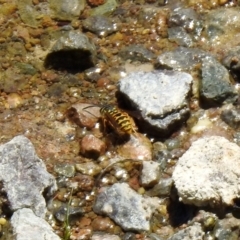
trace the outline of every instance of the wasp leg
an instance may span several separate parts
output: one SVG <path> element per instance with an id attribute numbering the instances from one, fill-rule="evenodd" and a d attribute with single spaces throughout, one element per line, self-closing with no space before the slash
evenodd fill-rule
<path id="1" fill-rule="evenodd" d="M 103 133 L 105 135 L 107 135 L 107 122 L 106 118 L 102 117 Z"/>

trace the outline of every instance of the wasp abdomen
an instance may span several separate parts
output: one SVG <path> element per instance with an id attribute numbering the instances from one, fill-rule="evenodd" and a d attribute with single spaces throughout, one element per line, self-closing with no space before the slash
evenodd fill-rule
<path id="1" fill-rule="evenodd" d="M 131 134 L 134 132 L 136 132 L 136 127 L 132 118 L 125 112 L 124 112 L 116 107 L 114 106 L 109 105 L 105 106 L 100 109 L 100 113 L 102 114 L 104 120 L 111 125 L 114 130 L 120 134 Z"/>

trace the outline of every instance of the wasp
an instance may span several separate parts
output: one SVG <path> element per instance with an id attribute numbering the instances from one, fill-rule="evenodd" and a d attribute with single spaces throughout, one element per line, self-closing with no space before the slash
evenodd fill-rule
<path id="1" fill-rule="evenodd" d="M 137 128 L 135 124 L 133 119 L 124 111 L 113 105 L 105 105 L 100 108 L 100 112 L 103 123 L 104 130 L 105 128 L 106 130 L 106 125 L 110 126 L 117 134 L 122 135 L 130 135 L 134 133 L 136 133 Z M 83 109 L 84 110 L 91 107 L 97 107 L 95 106 L 89 106 Z"/>

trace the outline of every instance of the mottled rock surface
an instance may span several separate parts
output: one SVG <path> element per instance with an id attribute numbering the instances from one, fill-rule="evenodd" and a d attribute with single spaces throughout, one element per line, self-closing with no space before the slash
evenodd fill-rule
<path id="1" fill-rule="evenodd" d="M 49 224 L 43 219 L 36 216 L 31 209 L 23 208 L 18 210 L 12 215 L 11 222 L 13 229 L 14 239 L 19 240 L 60 240 L 60 237 L 55 234 Z"/>
<path id="2" fill-rule="evenodd" d="M 130 135 L 130 136 L 129 140 L 122 144 L 118 146 L 118 147 L 117 151 L 120 157 L 127 159 L 132 159 L 147 160 L 151 160 L 152 158 L 152 148 L 150 140 L 142 134 L 138 133 L 133 134 L 135 135 Z"/>
<path id="3" fill-rule="evenodd" d="M 238 145 L 230 142 L 225 138 L 217 136 L 213 136 L 211 137 L 206 137 L 195 141 L 187 151 L 178 161 L 173 173 L 173 179 L 180 198 L 185 204 L 193 204 L 197 206 L 202 206 L 209 205 L 214 206 L 218 204 L 232 205 L 235 198 L 239 198 L 240 194 L 239 183 L 240 185 L 240 162 L 239 158 L 240 154 L 240 149 Z"/>
<path id="4" fill-rule="evenodd" d="M 94 207 L 94 211 L 98 213 L 105 214 L 108 216 L 121 226 L 125 230 L 142 231 L 146 231 L 150 230 L 150 219 L 152 214 L 159 205 L 157 198 L 144 197 L 140 195 L 133 190 L 125 183 L 117 183 L 109 187 L 104 189 L 98 196 Z"/>
<path id="5" fill-rule="evenodd" d="M 88 30 L 96 34 L 101 37 L 105 37 L 118 30 L 119 30 L 117 23 L 113 22 L 111 19 L 104 16 L 99 15 L 95 16 L 89 17 L 83 21 L 83 27 Z"/>
<path id="6" fill-rule="evenodd" d="M 44 198 L 42 195 L 43 191 L 48 190 L 47 192 L 51 194 L 56 190 L 56 185 L 55 180 L 53 176 L 47 172 L 45 165 L 41 159 L 39 159 L 35 152 L 34 148 L 31 142 L 26 137 L 22 136 L 17 136 L 9 142 L 5 144 L 0 146 L 0 179 L 3 183 L 4 188 L 7 194 L 11 209 L 14 211 L 18 209 L 25 208 L 31 208 L 36 215 L 43 218 L 46 212 L 46 203 Z"/>
<path id="7" fill-rule="evenodd" d="M 133 61 L 147 62 L 153 60 L 154 56 L 155 57 L 153 53 L 149 50 L 144 47 L 144 45 L 133 45 L 135 44 L 128 46 L 124 48 L 120 51 L 119 56 L 123 58 L 121 59 L 127 60 L 129 59 Z"/>
<path id="8" fill-rule="evenodd" d="M 200 63 L 201 63 L 202 59 L 206 57 L 212 57 L 212 55 L 200 49 L 196 48 L 195 48 L 178 47 L 172 51 L 168 51 L 158 56 L 157 61 L 157 67 L 177 70 L 191 70 L 195 68 Z"/>
<path id="9" fill-rule="evenodd" d="M 237 46 L 224 54 L 224 56 L 222 60 L 222 64 L 227 68 L 231 70 L 237 72 L 235 73 L 239 73 L 240 69 L 240 47 L 238 46 Z"/>
<path id="10" fill-rule="evenodd" d="M 190 226 L 182 230 L 181 230 L 168 239 L 169 240 L 202 240 L 204 236 L 205 235 L 203 230 L 202 229 L 200 224 L 198 223 L 196 223 L 192 226 Z"/>
<path id="11" fill-rule="evenodd" d="M 155 135 L 160 134 L 169 134 L 174 127 L 175 129 L 177 125 L 187 117 L 189 110 L 187 102 L 187 97 L 191 88 L 192 78 L 190 74 L 174 71 L 153 71 L 151 72 L 139 72 L 131 73 L 126 77 L 121 79 L 119 83 L 119 90 L 125 99 L 129 101 L 132 106 L 137 109 L 142 118 L 143 124 L 142 123 L 143 130 Z M 140 124 L 141 126 L 141 119 Z"/>
<path id="12" fill-rule="evenodd" d="M 81 11 L 84 9 L 85 5 L 85 1 L 81 0 L 70 0 L 72 1 L 64 0 L 59 0 L 57 1 L 53 0 L 49 0 L 49 4 L 52 11 L 52 14 L 53 18 L 60 20 L 71 20 L 80 16 Z"/>
<path id="13" fill-rule="evenodd" d="M 234 38 L 238 38 L 239 36 L 240 14 L 237 8 L 219 8 L 215 10 L 213 10 L 207 14 L 207 17 L 206 26 L 205 30 L 208 37 L 211 41 L 218 39 L 218 42 L 222 42 L 223 43 L 229 41 L 229 39 Z"/>
<path id="14" fill-rule="evenodd" d="M 240 128 L 240 110 L 239 106 L 236 106 L 230 105 L 225 109 L 223 109 L 220 116 L 221 116 L 221 119 L 231 127 L 237 130 Z"/>
<path id="15" fill-rule="evenodd" d="M 190 71 L 197 70 L 201 69 L 201 78 L 199 78 L 199 89 L 200 101 L 207 106 L 214 106 L 219 105 L 225 102 L 235 102 L 237 98 L 237 93 L 232 82 L 229 74 L 227 69 L 210 54 L 200 49 L 196 48 L 191 48 L 179 47 L 175 49 L 175 50 L 163 53 L 157 59 L 156 68 L 164 68 L 184 71 L 185 70 Z"/>
<path id="16" fill-rule="evenodd" d="M 183 8 L 179 7 L 181 8 L 175 8 L 170 14 L 168 22 L 168 26 L 172 28 L 176 27 L 180 27 L 185 34 L 183 34 L 187 36 L 192 40 L 198 40 L 201 35 L 202 30 L 203 28 L 203 24 L 200 15 L 192 8 Z"/>
<path id="17" fill-rule="evenodd" d="M 190 35 L 186 32 L 184 28 L 180 27 L 173 27 L 168 29 L 168 36 L 170 41 L 175 41 L 178 45 L 183 46 L 189 47 L 193 46 L 193 41 Z"/>
<path id="18" fill-rule="evenodd" d="M 141 178 L 141 182 L 143 186 L 149 187 L 154 185 L 159 181 L 160 177 L 160 164 L 156 162 L 152 161 L 143 161 L 143 166 Z"/>
<path id="19" fill-rule="evenodd" d="M 103 154 L 105 152 L 106 148 L 106 144 L 101 140 L 93 135 L 87 135 L 85 136 L 84 136 L 81 142 L 81 152 L 84 156 L 89 157 L 96 158 Z"/>
<path id="20" fill-rule="evenodd" d="M 73 104 L 72 107 L 67 110 L 67 115 L 71 121 L 75 123 L 79 126 L 82 127 L 93 128 L 99 119 L 101 115 L 100 114 L 100 107 L 89 104 L 83 103 L 75 103 L 77 104 Z M 88 108 L 86 109 L 83 108 Z"/>
<path id="21" fill-rule="evenodd" d="M 214 234 L 215 238 L 220 240 L 231 239 L 237 239 L 239 238 L 240 230 L 240 220 L 238 219 L 231 215 L 233 214 L 228 214 L 226 217 L 226 218 L 219 220 L 214 228 Z"/>
<path id="22" fill-rule="evenodd" d="M 219 103 L 219 104 L 225 102 L 232 102 L 236 101 L 237 97 L 237 93 L 233 85 L 230 80 L 230 76 L 227 69 L 214 59 L 212 58 L 204 58 L 202 61 L 202 77 L 199 92 L 200 90 L 200 96 L 204 102 L 207 102 L 208 104 L 215 105 Z"/>

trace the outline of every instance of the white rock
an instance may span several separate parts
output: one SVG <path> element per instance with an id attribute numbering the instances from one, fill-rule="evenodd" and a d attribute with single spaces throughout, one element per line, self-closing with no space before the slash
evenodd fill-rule
<path id="1" fill-rule="evenodd" d="M 213 206 L 216 204 L 222 203 L 227 205 L 231 205 L 234 198 L 240 197 L 240 148 L 234 143 L 229 142 L 226 138 L 216 136 L 206 137 L 195 141 L 183 156 L 178 161 L 173 173 L 173 178 L 180 198 L 184 203 L 191 204 L 198 206 L 202 206 L 209 205 Z"/>
<path id="2" fill-rule="evenodd" d="M 128 184 L 124 183 L 115 183 L 115 184 L 102 190 L 97 197 L 93 210 L 97 213 L 107 215 L 123 228 L 124 230 L 143 231 L 150 231 L 150 219 L 154 211 L 159 207 L 160 203 L 158 198 L 144 197 L 136 192 L 130 188 Z"/>
<path id="3" fill-rule="evenodd" d="M 198 240 L 202 240 L 204 236 L 204 231 L 203 231 L 200 223 L 194 223 L 194 225 L 192 226 L 190 226 L 182 230 L 181 230 L 175 234 L 170 238 L 167 240 Z"/>
<path id="4" fill-rule="evenodd" d="M 24 208 L 16 211 L 13 215 L 11 219 L 11 223 L 13 227 L 13 233 L 15 237 L 14 239 L 19 240 L 60 240 L 60 236 L 59 238 L 53 231 L 49 224 L 43 219 L 36 216 L 31 209 Z"/>
<path id="5" fill-rule="evenodd" d="M 150 186 L 155 184 L 159 181 L 160 177 L 160 167 L 159 163 L 152 161 L 143 161 L 143 167 L 141 177 L 141 182 L 143 186 Z"/>

